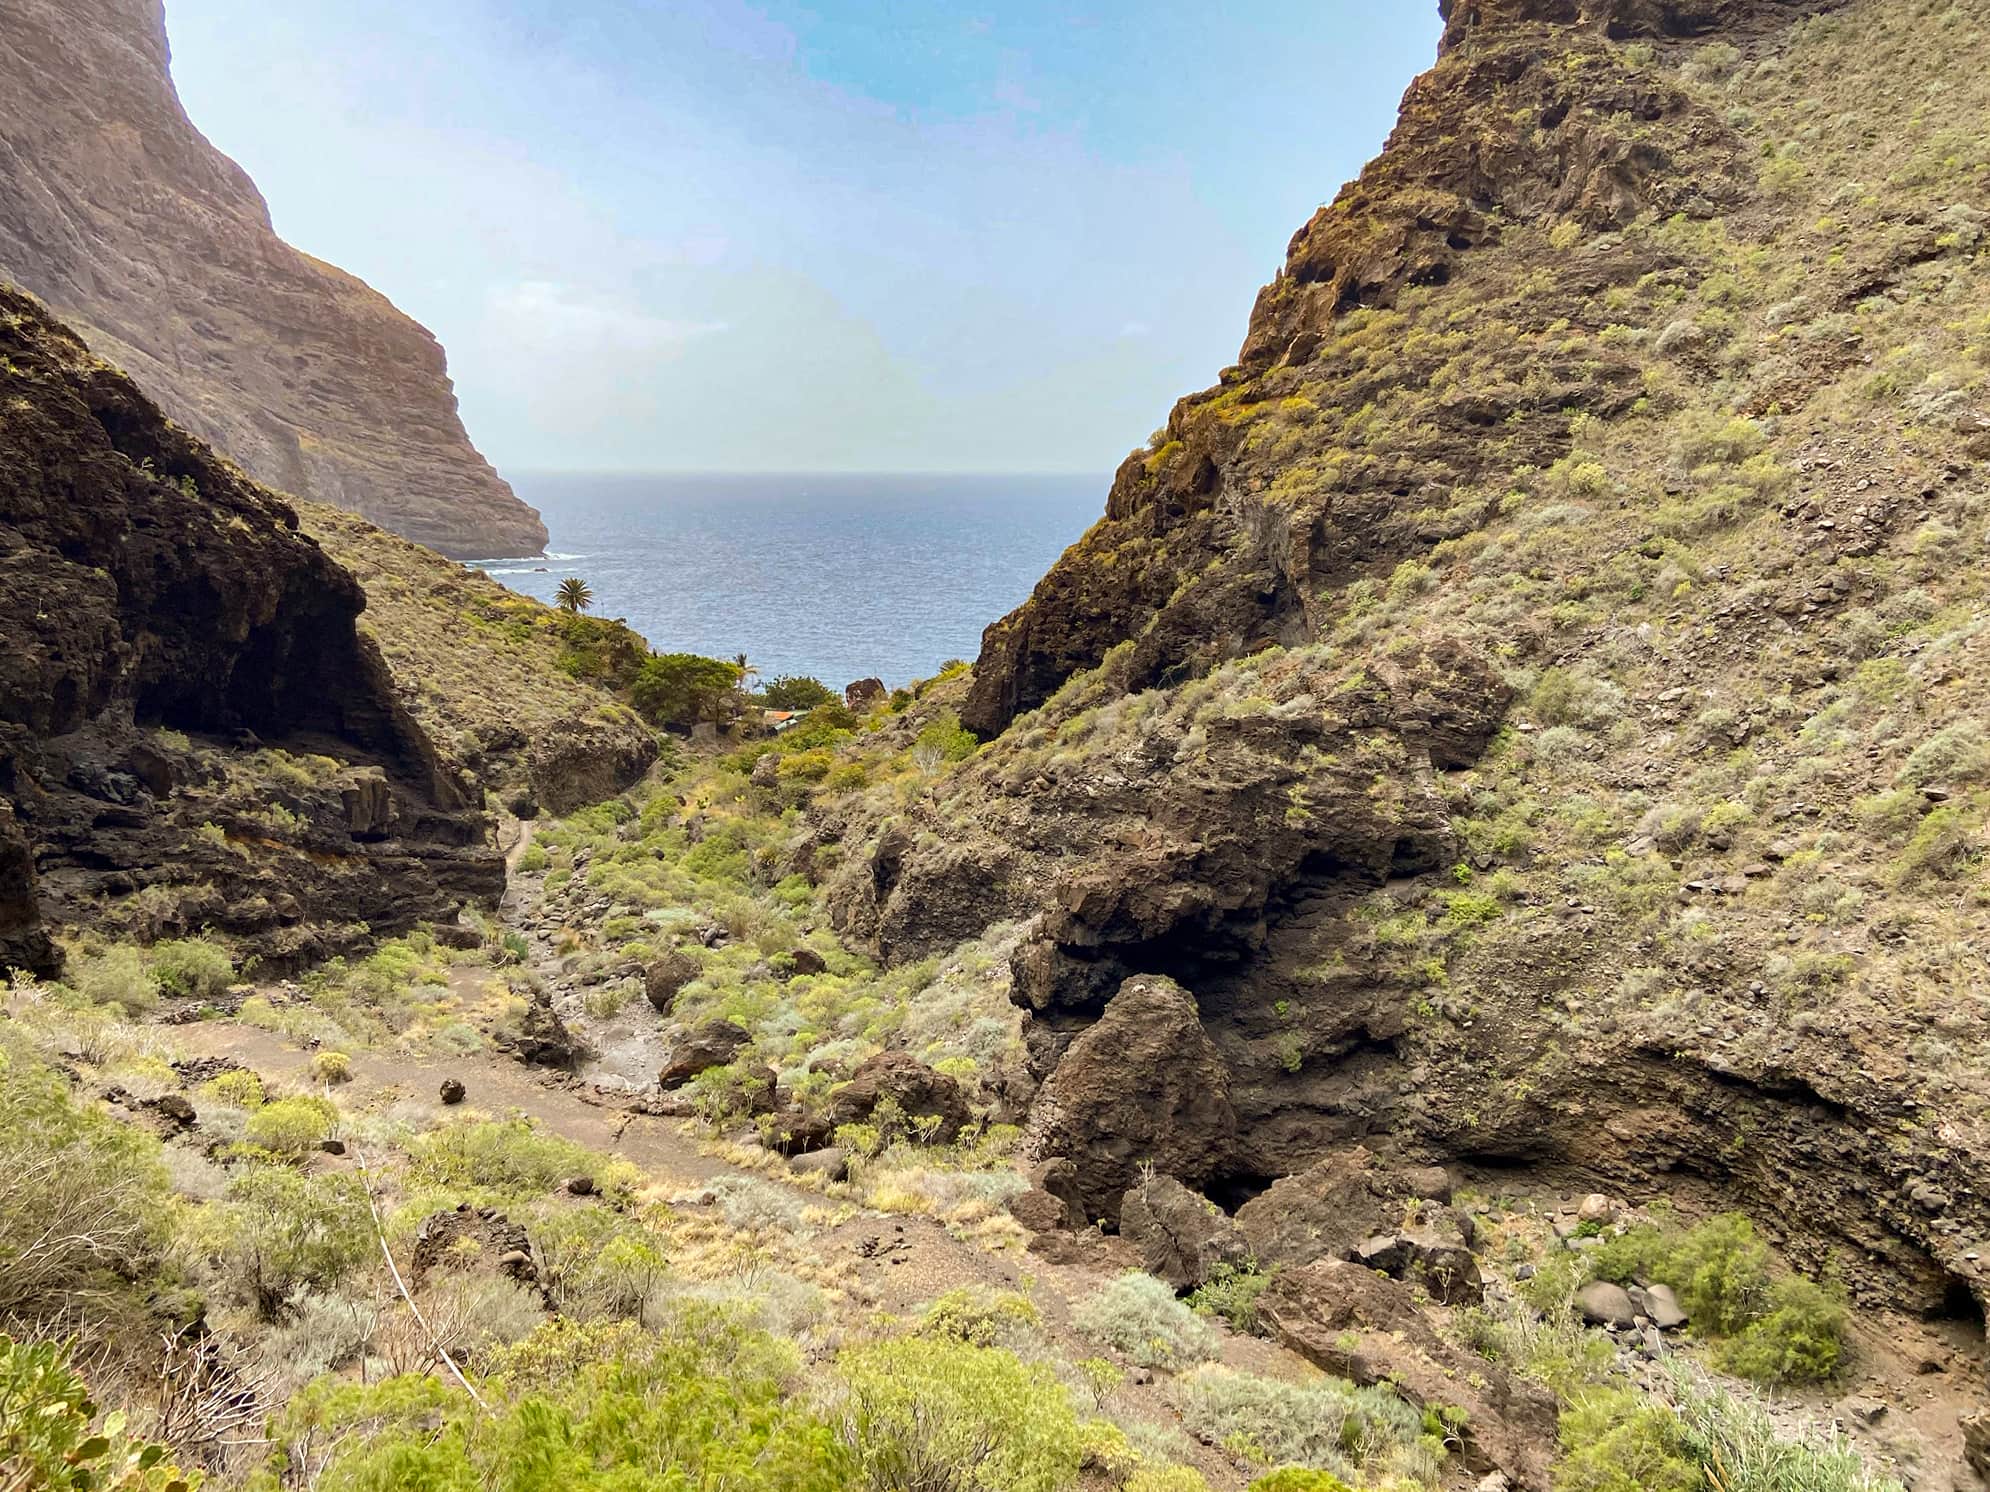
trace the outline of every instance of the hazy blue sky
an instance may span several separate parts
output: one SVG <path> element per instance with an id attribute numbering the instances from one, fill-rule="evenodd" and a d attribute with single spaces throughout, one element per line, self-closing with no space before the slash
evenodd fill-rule
<path id="1" fill-rule="evenodd" d="M 1380 147 L 1405 84 L 1433 58 L 1436 0 L 1015 0 L 796 4 L 775 0 L 166 0 L 178 84 L 194 121 L 256 177 L 286 238 L 376 284 L 445 340 L 472 435 L 499 466 L 586 469 L 1106 470 L 1236 354 L 1254 292 L 1278 267 L 1287 237 Z"/>

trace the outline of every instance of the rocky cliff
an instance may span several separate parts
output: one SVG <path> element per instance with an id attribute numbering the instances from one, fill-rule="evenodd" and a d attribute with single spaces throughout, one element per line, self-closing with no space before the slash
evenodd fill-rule
<path id="1" fill-rule="evenodd" d="M 293 511 L 176 427 L 124 376 L 94 357 L 30 297 L 0 283 L 0 636 L 0 965 L 45 969 L 55 962 L 48 923 L 156 937 L 214 927 L 279 965 L 338 949 L 368 934 L 451 917 L 464 903 L 495 900 L 504 875 L 483 814 L 473 810 L 420 728 L 397 700 L 378 650 L 355 628 L 364 600 L 358 584 L 300 532 Z"/>
<path id="2" fill-rule="evenodd" d="M 441 348 L 432 335 L 359 280 L 290 247 L 274 234 L 266 205 L 245 172 L 209 145 L 184 114 L 170 79 L 164 17 L 159 0 L 10 0 L 0 40 L 0 271 L 45 299 L 104 357 L 126 370 L 181 424 L 236 459 L 256 480 L 286 493 L 338 505 L 456 558 L 537 553 L 547 538 L 542 523 L 474 449 L 461 424 Z"/>
<path id="3" fill-rule="evenodd" d="M 987 744 L 920 794 L 825 799 L 805 850 L 846 933 L 890 958 L 920 958 L 1009 919 L 1024 924 L 1012 972 L 1040 1078 L 1078 1113 L 1061 1061 L 1136 980 L 1166 977 L 1188 992 L 1227 1074 L 1228 1108 L 1211 1134 L 1153 1143 L 1197 1158 L 1192 1185 L 1231 1205 L 1356 1140 L 1439 1160 L 1745 1206 L 1868 1301 L 1974 1315 L 1990 1218 L 1990 1013 L 1984 1010 L 1990 745 L 1983 723 L 1990 299 L 1981 70 L 1917 60 L 1980 55 L 1990 24 L 1969 9 L 1765 0 L 1457 0 L 1436 66 L 1411 87 L 1385 152 L 1293 238 L 1284 271 L 1260 296 L 1238 360 L 1118 471 L 1103 519 L 987 637 L 958 714 Z M 1109 1216 L 1125 1147 L 1060 1125 L 1038 1139 L 1080 1167 L 1080 1191 Z M 1093 1087 L 1143 1092 L 1140 1073 L 1096 1075 Z"/>

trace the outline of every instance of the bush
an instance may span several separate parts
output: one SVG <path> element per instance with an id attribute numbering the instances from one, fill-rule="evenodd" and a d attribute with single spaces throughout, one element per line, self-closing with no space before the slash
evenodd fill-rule
<path id="1" fill-rule="evenodd" d="M 117 1005 L 129 1014 L 141 1014 L 157 1004 L 160 986 L 138 948 L 127 945 L 117 945 L 81 962 L 74 979 L 77 990 L 95 1003 Z"/>
<path id="2" fill-rule="evenodd" d="M 205 1221 L 218 1265 L 265 1319 L 276 1319 L 296 1292 L 305 1288 L 330 1290 L 357 1269 L 376 1246 L 370 1209 L 360 1181 L 352 1175 L 309 1176 L 284 1166 L 253 1165 L 229 1183 L 227 1202 L 209 1210 Z"/>
<path id="3" fill-rule="evenodd" d="M 1254 1480 L 1247 1492 L 1357 1492 L 1349 1484 L 1331 1473 L 1298 1467 L 1286 1467 Z"/>
<path id="4" fill-rule="evenodd" d="M 1723 1346 L 1716 1359 L 1723 1371 L 1760 1383 L 1779 1384 L 1821 1381 L 1837 1373 L 1848 1328 L 1848 1311 L 1840 1299 L 1815 1283 L 1792 1274 L 1772 1286 L 1766 1314 L 1748 1324 L 1737 1338 Z"/>
<path id="5" fill-rule="evenodd" d="M 737 664 L 685 653 L 652 656 L 643 662 L 629 690 L 630 702 L 652 724 L 688 729 L 702 722 L 719 718 L 742 675 Z"/>
<path id="6" fill-rule="evenodd" d="M 1155 1467 L 1137 1469 L 1124 1485 L 1123 1492 L 1210 1492 L 1208 1481 L 1198 1472 L 1186 1466 Z"/>
<path id="7" fill-rule="evenodd" d="M 816 678 L 809 676 L 777 675 L 762 690 L 762 701 L 767 708 L 782 711 L 809 711 L 819 706 L 836 702 L 840 697 Z"/>
<path id="8" fill-rule="evenodd" d="M 1697 1492 L 1704 1486 L 1700 1466 L 1684 1454 L 1676 1416 L 1662 1403 L 1628 1389 L 1590 1388 L 1576 1393 L 1559 1416 L 1558 1437 L 1564 1454 L 1554 1473 L 1556 1492 Z"/>
<path id="9" fill-rule="evenodd" d="M 727 1222 L 737 1229 L 752 1230 L 794 1231 L 802 1226 L 804 1207 L 800 1199 L 784 1188 L 759 1178 L 744 1176 L 719 1176 L 707 1187 L 717 1198 Z"/>
<path id="10" fill-rule="evenodd" d="M 9 1489 L 73 1488 L 81 1492 L 189 1492 L 203 1484 L 201 1474 L 179 1471 L 163 1446 L 130 1441 L 122 1434 L 123 1414 L 112 1414 L 98 1429 L 98 1409 L 82 1379 L 70 1369 L 64 1349 L 53 1343 L 19 1343 L 0 1333 L 0 1468 Z"/>
<path id="11" fill-rule="evenodd" d="M 331 1135 L 339 1117 L 336 1106 L 321 1098 L 305 1095 L 268 1102 L 250 1114 L 244 1127 L 244 1141 L 286 1161 L 298 1161 L 318 1149 L 320 1142 Z"/>
<path id="12" fill-rule="evenodd" d="M 1717 1355 L 1725 1370 L 1766 1383 L 1806 1382 L 1831 1377 L 1839 1366 L 1848 1327 L 1847 1309 L 1831 1291 L 1798 1275 L 1777 1276 L 1770 1253 L 1744 1215 L 1726 1213 L 1684 1231 L 1647 1226 L 1631 1230 L 1607 1242 L 1592 1255 L 1596 1276 L 1622 1283 L 1641 1281 L 1664 1284 L 1674 1289 L 1698 1332 L 1729 1339 Z"/>
<path id="13" fill-rule="evenodd" d="M 156 1143 L 146 1135 L 76 1103 L 62 1077 L 0 1039 L 0 1322 L 44 1321 L 88 1311 L 100 1315 L 105 1304 L 147 1280 L 154 1267 L 168 1194 Z"/>
<path id="14" fill-rule="evenodd" d="M 1172 1395 L 1188 1432 L 1253 1464 L 1266 1467 L 1291 1466 L 1324 1471 L 1355 1481 L 1370 1463 L 1390 1463 L 1425 1481 L 1435 1482 L 1439 1448 L 1425 1437 L 1423 1418 L 1418 1411 L 1385 1389 L 1361 1387 L 1325 1376 L 1297 1384 L 1209 1364 L 1177 1379 Z"/>
<path id="15" fill-rule="evenodd" d="M 1073 1313 L 1073 1323 L 1080 1332 L 1121 1352 L 1140 1365 L 1171 1370 L 1216 1357 L 1220 1349 L 1218 1336 L 1201 1317 L 1181 1302 L 1164 1282 L 1137 1271 L 1119 1277 L 1086 1299 Z"/>
<path id="16" fill-rule="evenodd" d="M 654 1335 L 631 1326 L 549 1325 L 520 1345 L 498 1352 L 482 1392 L 491 1412 L 481 1415 L 466 1394 L 434 1377 L 404 1377 L 369 1385 L 324 1378 L 295 1396 L 271 1427 L 278 1449 L 252 1488 L 263 1492 L 290 1484 L 284 1473 L 324 1467 L 313 1483 L 322 1492 L 461 1492 L 480 1486 L 601 1492 L 626 1488 L 726 1488 L 730 1492 L 843 1492 L 855 1483 L 851 1458 L 830 1428 L 790 1393 L 793 1353 L 716 1312 L 698 1311 L 672 1320 Z"/>
<path id="17" fill-rule="evenodd" d="M 351 1081 L 353 1075 L 350 1056 L 342 1052 L 332 1051 L 320 1051 L 313 1056 L 310 1066 L 312 1076 L 320 1082 L 331 1085 L 338 1085 Z"/>
<path id="18" fill-rule="evenodd" d="M 1223 1319 L 1236 1331 L 1252 1335 L 1263 1335 L 1256 1308 L 1258 1299 L 1271 1282 L 1272 1276 L 1251 1266 L 1241 1268 L 1219 1263 L 1213 1269 L 1208 1280 L 1189 1294 L 1188 1303 L 1198 1313 Z"/>
<path id="19" fill-rule="evenodd" d="M 1042 1325 L 1041 1313 L 1027 1297 L 1013 1291 L 967 1286 L 946 1292 L 927 1306 L 921 1317 L 919 1333 L 985 1347 L 1008 1342 L 1033 1332 Z"/>
<path id="20" fill-rule="evenodd" d="M 1782 1438 L 1763 1406 L 1681 1373 L 1675 1376 L 1677 1440 L 1684 1454 L 1705 1471 L 1706 1484 L 1730 1492 L 1903 1492 L 1899 1481 L 1869 1473 L 1855 1447 L 1835 1434 L 1815 1431 L 1792 1439 Z"/>
<path id="21" fill-rule="evenodd" d="M 160 943 L 152 950 L 150 962 L 152 972 L 160 989 L 174 997 L 210 999 L 225 992 L 236 977 L 234 965 L 227 951 L 204 939 L 194 938 Z"/>
<path id="22" fill-rule="evenodd" d="M 842 1435 L 857 1459 L 857 1485 L 878 1492 L 973 1492 L 979 1488 L 1004 1492 L 1054 1492 L 1075 1483 L 1081 1467 L 1081 1431 L 1066 1394 L 1046 1367 L 1026 1365 L 1006 1350 L 932 1338 L 915 1337 L 845 1350 L 836 1370 L 843 1384 Z"/>
<path id="23" fill-rule="evenodd" d="M 604 1193 L 627 1193 L 636 1174 L 628 1164 L 595 1153 L 562 1138 L 538 1132 L 529 1120 L 521 1118 L 501 1121 L 469 1121 L 446 1126 L 420 1139 L 411 1150 L 411 1171 L 418 1180 L 449 1188 L 472 1188 L 515 1197 L 549 1192 L 575 1176 L 586 1176 Z"/>

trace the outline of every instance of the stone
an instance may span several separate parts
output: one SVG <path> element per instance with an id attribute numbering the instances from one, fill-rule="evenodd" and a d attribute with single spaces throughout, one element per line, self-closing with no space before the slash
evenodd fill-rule
<path id="1" fill-rule="evenodd" d="M 584 1174 L 577 1174 L 566 1181 L 564 1189 L 571 1195 L 578 1197 L 586 1197 L 594 1195 L 597 1189 L 594 1177 Z"/>
<path id="2" fill-rule="evenodd" d="M 1869 1427 L 1874 1425 L 1888 1414 L 1890 1406 L 1882 1401 L 1866 1395 L 1854 1395 L 1841 1402 L 1839 1409 L 1840 1413 L 1858 1423 Z"/>
<path id="3" fill-rule="evenodd" d="M 197 1116 L 195 1108 L 185 1096 L 170 1092 L 153 1100 L 146 1106 L 179 1127 L 192 1127 L 196 1122 Z"/>
<path id="4" fill-rule="evenodd" d="M 11 46 L 0 52 L 0 153 L 8 162 L 9 191 L 0 206 L 0 267 L 87 333 L 95 351 L 130 374 L 187 431 L 230 455 L 254 479 L 284 493 L 349 509 L 457 559 L 538 554 L 548 541 L 545 525 L 474 448 L 463 426 L 442 350 L 433 335 L 360 280 L 283 242 L 254 183 L 188 120 L 170 76 L 164 14 L 159 6 L 98 0 L 26 0 L 8 10 Z"/>
<path id="5" fill-rule="evenodd" d="M 698 977 L 702 967 L 695 957 L 681 949 L 672 949 L 652 960 L 644 970 L 645 995 L 649 1002 L 658 1012 L 668 1014 L 673 1008 L 676 997 L 683 988 Z"/>
<path id="6" fill-rule="evenodd" d="M 973 1117 L 960 1084 L 902 1051 L 885 1051 L 865 1060 L 847 1082 L 834 1089 L 820 1112 L 789 1126 L 789 1147 L 802 1152 L 827 1146 L 840 1126 L 867 1121 L 880 1102 L 890 1097 L 913 1123 L 918 1136 L 933 1144 L 949 1143 Z"/>
<path id="7" fill-rule="evenodd" d="M 849 1156 L 843 1148 L 831 1145 L 822 1149 L 792 1157 L 789 1162 L 790 1169 L 797 1174 L 819 1176 L 832 1183 L 847 1179 Z"/>
<path id="8" fill-rule="evenodd" d="M 751 1041 L 751 1032 L 731 1021 L 713 1018 L 690 1028 L 679 1028 L 669 1041 L 667 1053 L 658 1076 L 658 1086 L 666 1090 L 675 1089 L 705 1071 L 731 1063 Z"/>
<path id="9" fill-rule="evenodd" d="M 467 1203 L 428 1215 L 417 1227 L 412 1245 L 410 1283 L 418 1286 L 434 1271 L 459 1272 L 493 1268 L 513 1278 L 531 1277 L 531 1243 L 526 1230 L 495 1208 L 473 1208 Z M 514 1255 L 524 1263 L 505 1263 Z"/>
<path id="10" fill-rule="evenodd" d="M 1037 1156 L 1067 1158 L 1075 1168 L 1076 1188 L 1086 1216 L 1118 1220 L 1120 1199 L 1145 1164 L 1195 1186 L 1220 1176 L 1234 1149 L 1237 1121 L 1230 1099 L 1230 1075 L 1202 1026 L 1194 998 L 1171 979 L 1142 976 L 1125 980 L 1098 1020 L 1069 1046 L 1038 1096 L 1030 1116 L 1028 1144 Z"/>
<path id="11" fill-rule="evenodd" d="M 1305 1171 L 1281 1179 L 1238 1209 L 1236 1221 L 1261 1265 L 1296 1265 L 1322 1258 L 1346 1258 L 1367 1239 L 1398 1232 L 1408 1203 L 1434 1199 L 1431 1194 L 1451 1195 L 1449 1174 L 1435 1167 L 1392 1167 L 1381 1163 L 1367 1148 L 1358 1146 L 1330 1154 Z M 1463 1218 L 1455 1218 L 1460 1243 L 1465 1242 Z"/>
<path id="12" fill-rule="evenodd" d="M 1990 1407 L 1959 1413 L 1958 1420 L 1964 1439 L 1964 1453 L 1967 1464 L 1982 1479 L 1990 1482 Z"/>
<path id="13" fill-rule="evenodd" d="M 880 678 L 872 677 L 852 682 L 846 686 L 844 693 L 846 707 L 862 714 L 885 702 L 888 697 L 888 691 Z"/>
<path id="14" fill-rule="evenodd" d="M 462 1103 L 466 1097 L 466 1087 L 459 1079 L 449 1078 L 441 1082 L 439 1090 L 440 1101 L 445 1105 L 454 1106 Z"/>
<path id="15" fill-rule="evenodd" d="M 789 955 L 791 972 L 796 978 L 823 974 L 827 969 L 827 963 L 823 956 L 812 948 L 804 946 L 793 949 Z"/>
<path id="16" fill-rule="evenodd" d="M 657 736 L 630 711 L 593 712 L 553 723 L 535 734 L 526 753 L 526 769 L 532 793 L 542 810 L 557 817 L 611 799 L 641 780 L 659 755 Z"/>
<path id="17" fill-rule="evenodd" d="M 1608 1224 L 1615 1221 L 1617 1214 L 1616 1207 L 1607 1196 L 1600 1194 L 1590 1194 L 1583 1199 L 1577 1210 L 1578 1220 L 1583 1223 Z"/>
<path id="18" fill-rule="evenodd" d="M 1064 1201 L 1046 1190 L 1034 1187 L 1012 1196 L 1007 1205 L 1010 1213 L 1025 1229 L 1038 1234 L 1072 1230 L 1073 1226 Z"/>
<path id="19" fill-rule="evenodd" d="M 553 1007 L 550 993 L 542 988 L 530 992 L 527 1006 L 515 1029 L 499 1032 L 494 1038 L 497 1045 L 512 1052 L 519 1060 L 530 1065 L 571 1068 L 577 1059 L 579 1048 L 572 1035 Z"/>
<path id="20" fill-rule="evenodd" d="M 1248 1247 L 1231 1219 L 1211 1201 L 1195 1193 L 1170 1176 L 1153 1175 L 1125 1193 L 1120 1204 L 1120 1235 L 1141 1252 L 1142 1269 L 1182 1292 L 1205 1283 L 1220 1265 L 1238 1266 L 1248 1258 Z"/>
<path id="21" fill-rule="evenodd" d="M 1639 1313 L 1629 1293 L 1621 1286 L 1605 1281 L 1592 1281 L 1577 1292 L 1574 1302 L 1579 1314 L 1591 1325 L 1628 1330 L 1636 1324 Z"/>
<path id="22" fill-rule="evenodd" d="M 319 1150 L 326 1155 L 336 1157 L 344 1157 L 347 1153 L 347 1146 L 345 1141 L 335 1138 L 327 1138 L 319 1142 Z"/>
<path id="23" fill-rule="evenodd" d="M 1647 1286 L 1633 1293 L 1634 1302 L 1660 1331 L 1678 1330 L 1688 1323 L 1689 1316 L 1678 1301 L 1675 1292 L 1669 1287 L 1661 1284 Z"/>
<path id="24" fill-rule="evenodd" d="M 1413 1405 L 1465 1410 L 1460 1457 L 1466 1471 L 1481 1476 L 1500 1471 L 1522 1492 L 1548 1492 L 1555 1443 L 1556 1405 L 1552 1394 L 1450 1342 L 1426 1318 L 1408 1287 L 1347 1261 L 1326 1259 L 1276 1273 L 1258 1300 L 1258 1318 L 1272 1338 L 1330 1373 L 1367 1385 L 1388 1381 Z"/>

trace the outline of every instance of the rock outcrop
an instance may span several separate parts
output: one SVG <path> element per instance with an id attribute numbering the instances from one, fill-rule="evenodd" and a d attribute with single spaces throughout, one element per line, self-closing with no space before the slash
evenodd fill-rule
<path id="1" fill-rule="evenodd" d="M 1169 979 L 1129 978 L 1106 1006 L 1101 1018 L 1070 1045 L 1032 1109 L 1028 1141 L 1040 1157 L 1062 1157 L 1074 1163 L 1076 1195 L 1088 1217 L 1118 1220 L 1122 1196 L 1148 1165 L 1189 1185 L 1203 1185 L 1226 1171 L 1235 1140 L 1236 1116 L 1230 1101 L 1230 1075 L 1202 1026 L 1193 997 Z"/>
<path id="2" fill-rule="evenodd" d="M 244 172 L 212 147 L 187 119 L 172 83 L 160 0 L 10 0 L 0 46 L 0 273 L 40 295 L 104 357 L 123 368 L 179 423 L 231 456 L 258 481 L 287 493 L 335 504 L 457 558 L 538 553 L 547 539 L 543 524 L 474 449 L 461 424 L 442 349 L 433 336 L 356 278 L 294 249 L 275 236 L 265 202 Z"/>
<path id="3" fill-rule="evenodd" d="M 1977 183 L 1949 165 L 1902 171 L 1894 147 L 1927 127 L 1904 58 L 1990 44 L 1990 24 L 1965 7 L 1931 17 L 1871 0 L 1455 0 L 1435 68 L 1412 85 L 1385 151 L 1296 235 L 1230 366 L 1120 468 L 1101 520 L 986 637 L 971 680 L 934 685 L 905 714 L 955 709 L 984 749 L 887 807 L 840 797 L 817 806 L 808 850 L 841 931 L 888 959 L 920 958 L 1015 922 L 1013 973 L 1043 1110 L 1124 980 L 1165 977 L 1191 993 L 1236 1118 L 1222 1166 L 1180 1180 L 1231 1207 L 1353 1145 L 1640 1196 L 1680 1189 L 1748 1210 L 1805 1269 L 1835 1273 L 1861 1302 L 1976 1320 L 1990 1285 L 1978 1242 L 1990 1232 L 1990 1123 L 1979 1113 L 1990 1013 L 1956 1000 L 1990 934 L 1983 879 L 1990 813 L 1980 702 L 1990 680 L 1979 639 L 1990 421 L 1981 373 L 1990 220 Z M 1990 107 L 1990 85 L 1950 69 L 1940 127 L 1963 132 Z M 1093 1212 L 1127 1164 L 1102 1148 Z M 1819 111 L 1822 78 L 1859 104 Z M 1414 1229 L 1374 1234 L 1389 1261 Z"/>
<path id="4" fill-rule="evenodd" d="M 0 961 L 44 970 L 53 962 L 43 923 L 88 921 L 149 938 L 216 928 L 280 965 L 331 951 L 363 936 L 451 918 L 464 903 L 495 901 L 504 880 L 485 817 L 463 800 L 450 771 L 396 699 L 377 650 L 355 628 L 364 600 L 356 583 L 298 531 L 294 512 L 175 426 L 123 375 L 99 361 L 30 297 L 0 284 L 0 637 L 0 790 L 11 810 L 0 819 Z"/>

